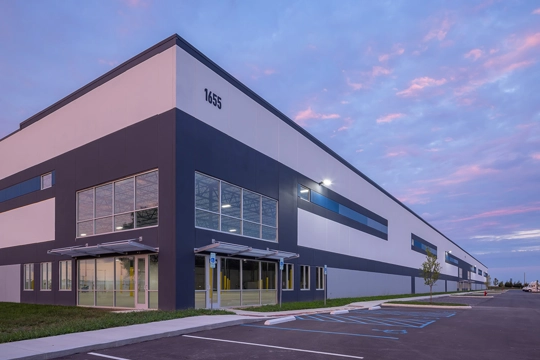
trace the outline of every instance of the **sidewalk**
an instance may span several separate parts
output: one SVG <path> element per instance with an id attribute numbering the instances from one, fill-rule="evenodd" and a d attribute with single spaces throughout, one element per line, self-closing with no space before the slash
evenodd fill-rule
<path id="1" fill-rule="evenodd" d="M 400 300 L 406 301 L 426 299 L 430 296 L 412 298 L 392 299 L 352 303 L 346 306 L 325 308 L 263 313 L 253 311 L 233 309 L 226 309 L 236 313 L 236 315 L 209 315 L 185 318 L 142 324 L 77 333 L 0 344 L 0 360 L 7 359 L 51 359 L 83 352 L 88 352 L 112 347 L 116 347 L 145 341 L 231 326 L 259 321 L 282 316 L 300 315 L 322 313 L 327 313 L 338 310 L 368 309 L 387 301 Z M 449 295 L 437 295 L 433 298 Z"/>

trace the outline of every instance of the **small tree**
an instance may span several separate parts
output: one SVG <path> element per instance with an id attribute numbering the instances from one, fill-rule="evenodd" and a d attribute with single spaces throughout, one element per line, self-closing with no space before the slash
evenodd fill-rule
<path id="1" fill-rule="evenodd" d="M 485 281 L 486 289 L 489 290 L 489 287 L 491 283 L 491 279 L 490 275 L 487 275 L 485 279 Z"/>
<path id="2" fill-rule="evenodd" d="M 499 281 L 496 277 L 493 282 L 494 286 L 498 286 L 499 285 Z"/>
<path id="3" fill-rule="evenodd" d="M 437 281 L 440 275 L 441 266 L 437 259 L 436 255 L 432 254 L 428 248 L 427 251 L 426 261 L 422 263 L 422 267 L 420 269 L 421 275 L 424 279 L 425 285 L 430 286 L 430 304 L 432 301 L 432 287 Z"/>

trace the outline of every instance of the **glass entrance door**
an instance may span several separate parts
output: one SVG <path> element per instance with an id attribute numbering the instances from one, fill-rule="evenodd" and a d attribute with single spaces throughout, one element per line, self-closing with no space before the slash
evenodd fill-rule
<path id="1" fill-rule="evenodd" d="M 147 280 L 148 268 L 147 255 L 144 256 L 139 256 L 135 257 L 135 264 L 136 266 L 135 271 L 136 277 L 135 282 L 137 287 L 136 296 L 136 300 L 135 307 L 138 309 L 148 309 L 148 289 Z"/>

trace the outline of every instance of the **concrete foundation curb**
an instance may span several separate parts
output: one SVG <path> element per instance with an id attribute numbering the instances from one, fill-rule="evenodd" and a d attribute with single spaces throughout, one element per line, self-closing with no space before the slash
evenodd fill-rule
<path id="1" fill-rule="evenodd" d="M 284 316 L 286 317 L 282 317 L 265 321 L 264 325 L 273 325 L 277 324 L 296 320 L 296 317 L 292 316 Z"/>
<path id="2" fill-rule="evenodd" d="M 426 305 L 406 304 L 396 304 L 392 303 L 392 304 L 385 303 L 380 305 L 383 307 L 401 307 L 422 308 L 426 308 L 447 309 L 472 309 L 472 307 L 470 306 L 450 306 Z"/>
<path id="3" fill-rule="evenodd" d="M 349 310 L 338 310 L 330 312 L 331 315 L 336 315 L 349 313 Z"/>

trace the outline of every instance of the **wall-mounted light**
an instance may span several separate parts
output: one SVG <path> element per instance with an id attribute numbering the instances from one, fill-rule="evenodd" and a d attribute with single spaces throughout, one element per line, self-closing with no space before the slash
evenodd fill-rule
<path id="1" fill-rule="evenodd" d="M 323 181 L 319 182 L 319 185 L 330 186 L 332 183 L 332 181 L 328 179 L 324 179 Z"/>

